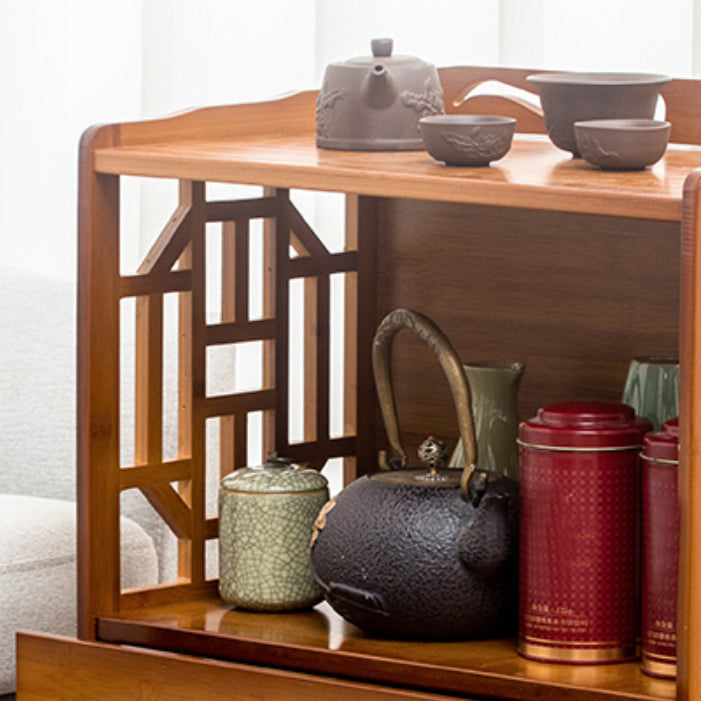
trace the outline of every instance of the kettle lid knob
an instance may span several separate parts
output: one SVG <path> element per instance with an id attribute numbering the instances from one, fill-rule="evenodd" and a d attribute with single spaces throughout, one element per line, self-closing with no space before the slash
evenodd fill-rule
<path id="1" fill-rule="evenodd" d="M 444 442 L 430 435 L 419 447 L 417 453 L 419 458 L 424 466 L 430 469 L 432 473 L 444 466 L 449 456 L 447 448 Z"/>
<path id="2" fill-rule="evenodd" d="M 393 45 L 393 38 L 376 38 L 371 40 L 372 53 L 374 57 L 388 57 L 392 55 Z"/>

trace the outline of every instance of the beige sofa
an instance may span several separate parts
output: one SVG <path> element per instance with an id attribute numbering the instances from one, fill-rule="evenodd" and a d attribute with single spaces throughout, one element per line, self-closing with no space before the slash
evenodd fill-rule
<path id="1" fill-rule="evenodd" d="M 11 692 L 15 686 L 14 633 L 20 629 L 70 635 L 76 630 L 75 405 L 76 350 L 75 327 L 75 285 L 71 282 L 8 268 L 0 268 L 0 453 L 0 694 Z M 122 584 L 127 587 L 146 585 L 172 577 L 175 565 L 175 544 L 173 536 L 139 492 L 124 494 L 120 535 L 122 543 Z"/>

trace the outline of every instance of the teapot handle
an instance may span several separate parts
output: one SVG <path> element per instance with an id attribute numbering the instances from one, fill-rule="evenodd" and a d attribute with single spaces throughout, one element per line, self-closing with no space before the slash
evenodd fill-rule
<path id="1" fill-rule="evenodd" d="M 402 328 L 407 328 L 415 332 L 436 354 L 450 386 L 456 410 L 460 434 L 464 445 L 465 463 L 461 480 L 461 489 L 466 498 L 471 499 L 470 478 L 475 467 L 476 451 L 473 422 L 470 406 L 470 392 L 468 383 L 459 358 L 449 340 L 433 322 L 422 314 L 406 309 L 398 309 L 389 313 L 381 322 L 374 337 L 372 352 L 372 359 L 375 383 L 381 410 L 389 443 L 402 467 L 407 466 L 407 456 L 401 444 L 394 393 L 391 376 L 391 346 L 395 336 Z"/>

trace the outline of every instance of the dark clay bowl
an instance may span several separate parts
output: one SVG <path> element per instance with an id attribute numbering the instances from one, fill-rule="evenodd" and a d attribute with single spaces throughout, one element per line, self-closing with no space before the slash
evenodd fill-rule
<path id="1" fill-rule="evenodd" d="M 670 80 L 668 76 L 637 73 L 571 73 L 543 73 L 527 77 L 539 94 L 549 137 L 556 146 L 579 157 L 573 126 L 576 121 L 603 119 L 653 119 L 659 94 L 663 86 Z"/>
<path id="2" fill-rule="evenodd" d="M 449 165 L 462 166 L 487 166 L 490 162 L 502 158 L 510 149 L 515 127 L 516 119 L 490 115 L 453 115 L 435 115 L 424 117 L 419 120 L 419 130 L 427 150 L 432 157 Z"/>
<path id="3" fill-rule="evenodd" d="M 578 149 L 584 159 L 600 168 L 610 170 L 631 170 L 642 169 L 656 162 L 663 156 L 667 146 L 670 130 L 670 122 L 645 119 L 612 119 L 604 120 L 579 121 L 574 124 L 574 128 Z"/>

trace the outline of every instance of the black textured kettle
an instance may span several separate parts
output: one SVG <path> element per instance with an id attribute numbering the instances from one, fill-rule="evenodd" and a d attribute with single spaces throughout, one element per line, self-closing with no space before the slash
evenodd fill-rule
<path id="1" fill-rule="evenodd" d="M 373 343 L 373 365 L 377 392 L 393 457 L 389 462 L 381 451 L 378 469 L 354 481 L 324 506 L 317 520 L 312 549 L 312 568 L 329 604 L 342 616 L 364 630 L 381 635 L 425 639 L 496 637 L 514 633 L 517 623 L 518 579 L 518 483 L 475 467 L 475 444 L 468 383 L 458 356 L 445 335 L 426 316 L 400 308 L 390 313 L 380 324 Z M 431 438 L 419 449 L 425 468 L 410 468 L 401 442 L 390 372 L 391 343 L 402 328 L 411 329 L 433 349 L 450 383 L 467 460 L 462 470 L 440 468 L 448 452 Z"/>

